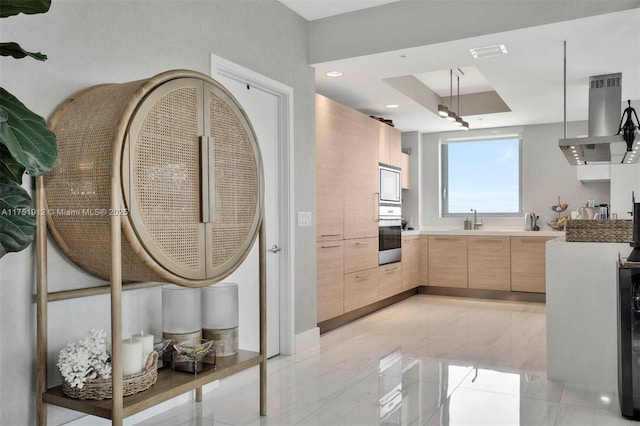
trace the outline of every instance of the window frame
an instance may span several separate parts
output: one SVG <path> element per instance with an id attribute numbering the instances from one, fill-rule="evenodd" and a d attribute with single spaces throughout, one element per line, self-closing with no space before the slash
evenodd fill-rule
<path id="1" fill-rule="evenodd" d="M 494 212 L 478 211 L 477 215 L 480 217 L 521 217 L 523 213 L 523 140 L 521 134 L 497 134 L 493 135 L 458 138 L 442 138 L 440 141 L 440 158 L 441 162 L 440 185 L 440 207 L 441 217 L 448 217 L 453 218 L 464 217 L 468 217 L 469 213 L 465 212 L 459 213 L 453 213 L 449 212 L 448 197 L 449 188 L 448 175 L 449 164 L 448 163 L 448 145 L 454 143 L 467 143 L 496 141 L 512 139 L 518 140 L 518 183 L 519 187 L 518 212 Z"/>

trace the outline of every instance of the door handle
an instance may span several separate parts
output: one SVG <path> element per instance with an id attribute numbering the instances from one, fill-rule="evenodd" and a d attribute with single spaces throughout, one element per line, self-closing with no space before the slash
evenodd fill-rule
<path id="1" fill-rule="evenodd" d="M 277 245 L 274 245 L 268 250 L 273 253 L 277 253 L 281 251 L 283 249 Z"/>

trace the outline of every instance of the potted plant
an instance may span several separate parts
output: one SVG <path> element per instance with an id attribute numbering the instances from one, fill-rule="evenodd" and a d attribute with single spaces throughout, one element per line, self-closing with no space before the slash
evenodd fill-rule
<path id="1" fill-rule="evenodd" d="M 35 235 L 36 221 L 36 213 L 31 195 L 21 186 L 24 173 L 32 176 L 39 176 L 45 174 L 54 166 L 57 156 L 56 138 L 54 133 L 48 129 L 44 119 L 30 110 L 12 94 L 0 86 L 0 258 L 9 252 L 21 251 L 31 243 Z M 20 13 L 29 14 L 44 13 L 49 10 L 51 0 L 0 0 L 0 18 L 6 18 Z M 47 59 L 46 54 L 28 52 L 15 42 L 0 43 L 0 55 L 19 59 L 27 57 L 43 61 Z"/>

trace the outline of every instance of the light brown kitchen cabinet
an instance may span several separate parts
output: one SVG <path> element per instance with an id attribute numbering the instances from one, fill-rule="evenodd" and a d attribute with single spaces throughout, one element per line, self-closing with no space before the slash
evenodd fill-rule
<path id="1" fill-rule="evenodd" d="M 511 291 L 546 293 L 546 288 L 545 245 L 547 241 L 555 237 L 532 237 L 511 237 Z"/>
<path id="2" fill-rule="evenodd" d="M 378 266 L 378 237 L 373 238 L 367 238 L 347 240 L 344 241 L 344 265 L 345 273 L 349 273 L 374 268 Z"/>
<path id="3" fill-rule="evenodd" d="M 447 287 L 467 288 L 467 236 L 430 235 L 428 243 L 429 263 L 429 286 Z"/>
<path id="4" fill-rule="evenodd" d="M 374 268 L 362 271 L 355 272 L 345 275 L 344 311 L 348 312 L 366 306 L 379 300 L 378 266 Z"/>
<path id="5" fill-rule="evenodd" d="M 499 290 L 510 290 L 511 286 L 510 237 L 490 236 L 468 236 L 467 240 L 468 248 L 468 288 L 476 289 Z"/>
<path id="6" fill-rule="evenodd" d="M 429 239 L 427 235 L 421 235 L 419 240 L 420 244 L 419 279 L 419 285 L 428 285 L 429 279 L 429 260 L 428 243 Z"/>
<path id="7" fill-rule="evenodd" d="M 401 262 L 379 266 L 378 272 L 379 286 L 379 299 L 384 299 L 397 294 L 403 291 L 402 284 L 402 280 L 403 276 L 402 272 L 403 268 Z"/>
<path id="8" fill-rule="evenodd" d="M 401 182 L 401 189 L 410 189 L 410 156 L 405 153 L 401 153 L 401 177 L 402 175 Z"/>
<path id="9" fill-rule="evenodd" d="M 379 151 L 378 156 L 378 161 L 381 163 L 397 167 L 402 169 L 401 132 L 398 130 L 388 125 L 378 121 L 378 147 Z"/>
<path id="10" fill-rule="evenodd" d="M 345 184 L 344 203 L 344 239 L 376 237 L 378 233 L 378 153 L 375 148 L 376 132 L 375 122 L 369 117 L 351 109 L 344 127 L 343 139 Z"/>
<path id="11" fill-rule="evenodd" d="M 346 131 L 349 126 L 349 116 L 352 110 L 321 95 L 316 95 L 316 192 L 317 202 L 316 217 L 317 241 L 336 240 L 343 240 L 344 212 L 345 158 L 343 150 L 344 144 L 348 141 Z"/>
<path id="12" fill-rule="evenodd" d="M 414 288 L 419 285 L 419 281 L 420 245 L 420 236 L 416 235 L 417 236 L 402 236 L 402 289 L 406 290 Z"/>
<path id="13" fill-rule="evenodd" d="M 335 317 L 344 313 L 344 245 L 343 241 L 326 241 L 317 243 L 317 321 L 320 322 Z"/>

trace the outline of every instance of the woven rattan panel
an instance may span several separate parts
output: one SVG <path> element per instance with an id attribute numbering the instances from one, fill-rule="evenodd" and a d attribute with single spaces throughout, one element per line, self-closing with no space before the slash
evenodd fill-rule
<path id="1" fill-rule="evenodd" d="M 214 93 L 210 93 L 210 113 L 211 133 L 215 148 L 215 218 L 211 235 L 213 252 L 209 258 L 212 267 L 215 268 L 229 261 L 247 241 L 252 241 L 256 230 L 255 218 L 259 203 L 259 173 L 251 140 L 237 115 L 225 101 Z"/>
<path id="2" fill-rule="evenodd" d="M 104 279 L 109 279 L 111 268 L 109 222 L 111 153 L 119 120 L 125 107 L 142 82 L 132 82 L 127 84 L 97 86 L 84 92 L 57 113 L 53 129 L 58 139 L 58 159 L 55 167 L 45 176 L 45 191 L 47 203 L 49 225 L 55 240 L 72 260 L 85 269 Z M 123 275 L 129 281 L 158 279 L 134 253 L 130 245 L 123 239 L 123 258 L 127 260 L 123 266 Z"/>
<path id="3" fill-rule="evenodd" d="M 140 209 L 143 225 L 153 242 L 154 249 L 158 249 L 169 259 L 182 267 L 195 271 L 202 270 L 204 261 L 200 248 L 201 225 L 199 219 L 199 202 L 200 198 L 199 177 L 199 137 L 202 131 L 198 119 L 203 112 L 199 103 L 201 88 L 186 87 L 173 90 L 162 97 L 149 110 L 137 136 L 132 161 L 132 196 L 136 197 L 137 208 Z"/>
<path id="4" fill-rule="evenodd" d="M 45 178 L 45 194 L 50 212 L 48 217 L 52 235 L 68 257 L 93 274 L 106 279 L 111 275 L 111 255 L 118 247 L 111 247 L 110 222 L 113 213 L 122 215 L 122 276 L 124 281 L 165 281 L 190 286 L 200 286 L 219 281 L 238 267 L 247 255 L 257 235 L 262 212 L 262 167 L 259 150 L 252 127 L 235 99 L 218 83 L 199 73 L 178 70 L 163 73 L 144 81 L 96 86 L 79 93 L 63 104 L 52 116 L 51 122 L 58 139 L 59 156 L 56 166 Z M 119 212 L 111 212 L 111 178 L 121 185 L 118 201 L 126 208 Z"/>

